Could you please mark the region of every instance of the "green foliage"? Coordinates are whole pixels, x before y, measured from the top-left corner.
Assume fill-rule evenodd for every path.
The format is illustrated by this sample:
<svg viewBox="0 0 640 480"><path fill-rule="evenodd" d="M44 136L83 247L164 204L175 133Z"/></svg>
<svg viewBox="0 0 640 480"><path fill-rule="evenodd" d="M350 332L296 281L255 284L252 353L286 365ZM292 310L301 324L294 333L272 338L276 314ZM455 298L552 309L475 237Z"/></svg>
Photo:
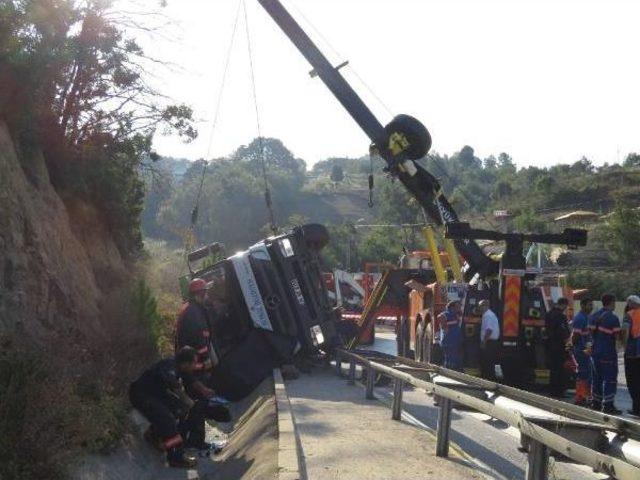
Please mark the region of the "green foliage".
<svg viewBox="0 0 640 480"><path fill-rule="evenodd" d="M632 208L622 203L618 203L611 215L610 215L604 228L604 234L610 251L620 265L631 266L640 265L640 210Z"/></svg>
<svg viewBox="0 0 640 480"><path fill-rule="evenodd" d="M598 299L605 293L612 293L616 296L618 300L624 300L630 295L640 293L640 272L636 271L624 272L619 271L615 272L608 272L589 270L576 270L569 273L568 278L568 284L575 289L587 289L590 297Z"/></svg>
<svg viewBox="0 0 640 480"><path fill-rule="evenodd" d="M95 452L105 452L121 439L126 427L126 408L124 400L100 387L96 377L80 375L66 363L79 356L79 352L73 347L66 351L61 349L54 358L33 345L28 348L7 348L0 355L0 428L3 434L0 438L0 479L33 479L52 480L66 478L74 455L82 448Z"/></svg>
<svg viewBox="0 0 640 480"><path fill-rule="evenodd" d="M515 216L511 224L514 229L529 232L557 231L562 227L551 222L556 213L580 209L604 212L614 204L616 195L631 205L640 203L640 190L634 168L617 165L594 167L586 157L572 164L546 168L532 167L517 169L511 157L505 153L483 159L478 158L471 147L467 146L452 156L433 154L420 161L438 179L447 197L462 218L480 227L494 228L487 220L495 210L510 210ZM208 169L202 193L198 235L202 242L221 241L231 250L246 246L270 232L265 226L267 215L263 194L264 189L259 148L260 142L256 139L247 146L241 147L229 157L212 161ZM297 223L281 219L297 216L312 222L319 220L315 206L332 195L356 193L362 198L366 196L369 159L330 158L314 165L310 177L305 177L301 159L295 159L279 140L263 138L262 142L271 152L266 169L278 223L284 228ZM355 229L339 219L331 228L332 241L326 252L327 268L338 266L356 268L365 261L396 261L403 248L414 249L424 248L417 228ZM174 232L187 229L203 166L203 162L194 162L180 179L173 178L159 200L154 195L156 217L150 216L147 231ZM382 165L379 159L375 161L374 209L362 212L361 217L371 219L371 212L375 215L374 223L398 225L423 223L425 219L418 203L400 183L382 176ZM610 241L604 231L597 230L591 235L590 246L608 250ZM331 176L341 169L344 175L343 181L336 186ZM160 238L174 241L179 237L161 233ZM349 221L353 222L359 217L351 211Z"/></svg>
<svg viewBox="0 0 640 480"><path fill-rule="evenodd" d="M135 253L141 246L139 220L142 209L143 189L138 176L140 165L157 157L151 148L151 139L159 128L163 132L175 132L187 140L195 138L196 132L191 124L192 110L184 105L172 105L150 85L145 66L159 64L158 60L148 58L134 39L125 36L125 26L117 23L118 13L110 0L11 0L0 3L0 115L7 120L14 135L24 146L35 145L43 148L47 165L53 185L67 196L78 196L94 204L105 213L104 218L116 238L117 244L123 254Z"/></svg>
<svg viewBox="0 0 640 480"><path fill-rule="evenodd" d="M137 283L132 296L132 311L135 320L139 325L143 325L150 333L154 343L157 347L159 351L166 351L167 343L172 343L167 335L162 318L158 310L158 303L150 288L144 280L140 279Z"/></svg>
<svg viewBox="0 0 640 480"><path fill-rule="evenodd" d="M629 153L625 159L623 166L628 168L635 167L640 167L640 154L634 153Z"/></svg>
<svg viewBox="0 0 640 480"><path fill-rule="evenodd" d="M513 223L517 231L525 232L544 233L548 231L548 223L538 215L531 209L526 210L521 212L513 218Z"/></svg>

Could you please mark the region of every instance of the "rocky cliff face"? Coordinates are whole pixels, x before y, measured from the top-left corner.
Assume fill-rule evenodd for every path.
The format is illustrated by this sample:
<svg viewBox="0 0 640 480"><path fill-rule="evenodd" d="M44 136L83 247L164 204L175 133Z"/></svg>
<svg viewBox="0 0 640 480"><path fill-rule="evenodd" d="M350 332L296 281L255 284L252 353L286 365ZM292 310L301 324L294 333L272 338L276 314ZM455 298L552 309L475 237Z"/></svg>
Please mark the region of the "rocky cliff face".
<svg viewBox="0 0 640 480"><path fill-rule="evenodd" d="M13 141L6 125L0 119L0 333L25 335L35 339L49 339L55 333L71 337L100 332L100 310L109 289L121 284L126 275L125 265L98 214L91 206L70 199L62 200L50 183L42 152L36 148L26 149Z"/></svg>

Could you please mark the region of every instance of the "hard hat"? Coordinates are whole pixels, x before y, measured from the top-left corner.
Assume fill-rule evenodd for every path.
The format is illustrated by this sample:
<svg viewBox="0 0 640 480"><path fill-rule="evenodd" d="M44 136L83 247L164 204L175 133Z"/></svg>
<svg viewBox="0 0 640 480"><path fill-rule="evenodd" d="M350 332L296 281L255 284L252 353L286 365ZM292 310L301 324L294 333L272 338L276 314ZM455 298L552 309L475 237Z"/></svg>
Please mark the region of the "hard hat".
<svg viewBox="0 0 640 480"><path fill-rule="evenodd" d="M189 292L192 294L198 293L205 290L207 286L207 282L204 280L200 278L196 278L192 280L191 280L189 284Z"/></svg>
<svg viewBox="0 0 640 480"><path fill-rule="evenodd" d="M640 296L636 295L629 295L631 296L627 297L627 303L632 303L640 306Z"/></svg>

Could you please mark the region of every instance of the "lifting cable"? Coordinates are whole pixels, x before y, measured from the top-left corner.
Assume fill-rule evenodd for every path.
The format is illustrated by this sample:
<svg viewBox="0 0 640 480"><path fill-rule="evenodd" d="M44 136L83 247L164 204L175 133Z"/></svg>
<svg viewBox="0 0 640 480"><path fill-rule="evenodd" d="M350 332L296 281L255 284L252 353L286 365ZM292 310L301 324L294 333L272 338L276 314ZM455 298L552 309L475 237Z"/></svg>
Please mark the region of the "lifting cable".
<svg viewBox="0 0 640 480"><path fill-rule="evenodd" d="M191 223L190 230L195 237L195 229L198 218L199 210L199 204L202 192L205 176L209 161L208 159L210 155L212 147L214 135L218 122L220 110L228 72L231 56L236 34L242 0L239 0L232 29L231 36L227 50L225 64L217 99L208 143L199 185L193 208L191 214Z"/></svg>
<svg viewBox="0 0 640 480"><path fill-rule="evenodd" d="M264 140L261 133L261 129L259 109L257 95L254 66L253 61L253 55L250 36L248 16L245 0L241 0L244 13L245 27L249 60L253 98L255 111L257 131L260 153L260 158L262 173L264 184L264 196L266 205L269 215L270 229L274 235L278 233L278 228L276 224L267 174L265 157Z"/></svg>

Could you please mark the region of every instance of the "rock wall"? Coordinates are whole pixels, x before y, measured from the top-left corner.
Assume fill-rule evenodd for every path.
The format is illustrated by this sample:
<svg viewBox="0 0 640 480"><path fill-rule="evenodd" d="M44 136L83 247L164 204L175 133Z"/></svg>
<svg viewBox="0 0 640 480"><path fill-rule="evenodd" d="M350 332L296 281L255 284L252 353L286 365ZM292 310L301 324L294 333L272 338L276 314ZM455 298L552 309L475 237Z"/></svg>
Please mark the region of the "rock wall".
<svg viewBox="0 0 640 480"><path fill-rule="evenodd" d="M70 336L94 334L100 330L100 308L108 289L121 282L126 275L126 266L96 210L89 205L69 199L63 201L50 183L42 152L36 148L25 149L14 142L5 123L0 120L0 333L24 335L37 340L49 341L54 333Z"/></svg>

